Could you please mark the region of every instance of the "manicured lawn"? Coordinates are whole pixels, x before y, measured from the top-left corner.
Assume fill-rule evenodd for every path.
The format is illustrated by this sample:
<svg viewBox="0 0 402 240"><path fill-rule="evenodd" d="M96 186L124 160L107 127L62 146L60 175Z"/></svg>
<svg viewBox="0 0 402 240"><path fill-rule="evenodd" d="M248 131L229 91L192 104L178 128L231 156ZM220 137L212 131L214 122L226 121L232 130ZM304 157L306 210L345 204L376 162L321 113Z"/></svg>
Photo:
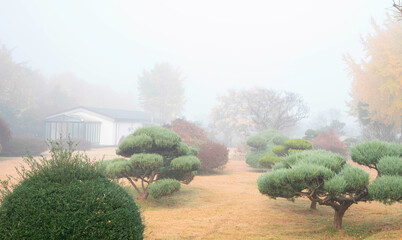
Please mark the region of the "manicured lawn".
<svg viewBox="0 0 402 240"><path fill-rule="evenodd" d="M402 204L396 204L389 206L375 202L354 204L346 213L343 220L344 231L337 231L332 228L334 211L330 208L325 206L318 206L317 210L313 211L309 209L310 202L301 198L293 202L282 199L274 200L260 194L256 185L256 180L262 173L249 168L244 161L235 161L231 160L224 170L217 171L209 175L196 176L194 180L188 185L183 185L181 190L174 195L157 200L150 198L146 201L137 203L141 206L146 227L145 234L147 239L305 239L400 239L402 235ZM10 158L8 159L0 159L0 178L4 179L6 174L15 175L14 167L21 163L21 158ZM104 155L107 160L115 156L113 147L105 149L96 149L86 152L89 156L101 159ZM134 192L127 184L127 190L136 197Z"/></svg>

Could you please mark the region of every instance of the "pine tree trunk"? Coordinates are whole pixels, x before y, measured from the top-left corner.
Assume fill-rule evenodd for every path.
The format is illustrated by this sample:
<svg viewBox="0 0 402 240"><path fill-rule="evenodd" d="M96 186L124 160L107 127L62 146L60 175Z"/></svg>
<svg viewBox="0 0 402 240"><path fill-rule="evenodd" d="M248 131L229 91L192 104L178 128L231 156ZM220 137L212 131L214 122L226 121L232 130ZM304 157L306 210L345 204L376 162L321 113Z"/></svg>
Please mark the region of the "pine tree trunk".
<svg viewBox="0 0 402 240"><path fill-rule="evenodd" d="M337 230L341 230L342 228L342 222L344 214L347 209L347 206L346 208L341 206L339 209L335 209L334 222L334 228L339 229Z"/></svg>
<svg viewBox="0 0 402 240"><path fill-rule="evenodd" d="M312 200L310 207L310 209L314 209L315 211L317 204L317 202L313 201Z"/></svg>

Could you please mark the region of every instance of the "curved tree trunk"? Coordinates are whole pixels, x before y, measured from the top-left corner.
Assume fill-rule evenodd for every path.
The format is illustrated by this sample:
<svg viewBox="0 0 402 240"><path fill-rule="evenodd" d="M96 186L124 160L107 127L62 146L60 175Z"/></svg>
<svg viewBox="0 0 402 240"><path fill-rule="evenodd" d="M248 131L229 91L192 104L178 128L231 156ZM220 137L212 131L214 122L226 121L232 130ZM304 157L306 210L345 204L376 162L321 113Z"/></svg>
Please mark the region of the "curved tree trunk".
<svg viewBox="0 0 402 240"><path fill-rule="evenodd" d="M353 201L352 203L347 202L349 203L344 203L340 206L336 208L335 207L334 224L334 228L341 230L342 228L342 222L344 214L348 208L352 205Z"/></svg>
<svg viewBox="0 0 402 240"><path fill-rule="evenodd" d="M317 202L313 201L312 200L310 207L310 209L314 209L315 211L317 204Z"/></svg>

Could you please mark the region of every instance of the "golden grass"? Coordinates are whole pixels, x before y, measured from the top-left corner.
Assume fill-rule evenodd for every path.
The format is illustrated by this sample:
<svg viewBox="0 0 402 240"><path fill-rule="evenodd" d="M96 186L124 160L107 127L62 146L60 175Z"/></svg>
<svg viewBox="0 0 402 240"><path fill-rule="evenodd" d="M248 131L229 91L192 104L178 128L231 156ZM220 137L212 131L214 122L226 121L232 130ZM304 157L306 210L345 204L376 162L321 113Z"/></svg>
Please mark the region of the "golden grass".
<svg viewBox="0 0 402 240"><path fill-rule="evenodd" d="M354 204L346 213L343 221L344 231L337 231L332 228L334 211L329 207L319 205L316 211L309 209L310 202L302 198L292 202L282 199L273 200L259 193L256 184L256 180L261 173L254 171L246 165L244 161L229 161L226 168L213 174L198 176L188 185L184 185L180 191L174 195L157 200L151 198L146 201L139 202L146 227L145 234L147 239L304 239L401 239L402 233L402 204L396 204L389 206L375 202ZM3 159L0 163L0 177L5 176L5 172L9 171L13 174L12 168L21 160L15 159ZM114 148L90 150L87 154L101 159L104 154L106 159L115 157ZM130 193L135 194L131 188L127 187Z"/></svg>

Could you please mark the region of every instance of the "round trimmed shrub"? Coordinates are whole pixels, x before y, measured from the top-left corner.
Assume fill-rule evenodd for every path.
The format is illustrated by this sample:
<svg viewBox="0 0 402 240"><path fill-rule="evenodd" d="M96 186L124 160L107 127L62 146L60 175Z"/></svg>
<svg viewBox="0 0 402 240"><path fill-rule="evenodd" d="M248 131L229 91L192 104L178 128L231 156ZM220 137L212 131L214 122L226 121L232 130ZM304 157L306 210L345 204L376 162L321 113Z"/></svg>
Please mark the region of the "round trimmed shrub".
<svg viewBox="0 0 402 240"><path fill-rule="evenodd" d="M178 180L172 179L161 179L163 180L159 180L154 183L150 184L148 188L149 192L149 193L153 198L158 199L164 196L168 196L180 190L181 186L180 182Z"/></svg>
<svg viewBox="0 0 402 240"><path fill-rule="evenodd" d="M25 158L30 170L22 172L21 176L23 180L9 193L3 198L0 208L0 235L2 239L143 239L144 228L139 210L131 196L120 186L106 178L101 171L84 155L63 149L62 145L53 145L50 151L51 155L50 159L43 158L38 161L32 158Z"/></svg>
<svg viewBox="0 0 402 240"><path fill-rule="evenodd" d="M260 166L268 168L271 168L273 164L280 161L280 158L271 154L270 154L268 155L267 155L259 159L258 162Z"/></svg>
<svg viewBox="0 0 402 240"><path fill-rule="evenodd" d="M290 139L286 141L285 140L284 145L290 149L305 150L312 149L312 144L306 140L304 139Z"/></svg>
<svg viewBox="0 0 402 240"><path fill-rule="evenodd" d="M272 148L272 152L278 156L284 156L288 153L288 149L285 146L281 145L277 145L279 146L275 146Z"/></svg>
<svg viewBox="0 0 402 240"><path fill-rule="evenodd" d="M229 152L226 146L209 140L200 146L200 150L198 156L197 156L201 163L200 171L201 170L211 170L216 168L223 167L228 161L228 152Z"/></svg>

